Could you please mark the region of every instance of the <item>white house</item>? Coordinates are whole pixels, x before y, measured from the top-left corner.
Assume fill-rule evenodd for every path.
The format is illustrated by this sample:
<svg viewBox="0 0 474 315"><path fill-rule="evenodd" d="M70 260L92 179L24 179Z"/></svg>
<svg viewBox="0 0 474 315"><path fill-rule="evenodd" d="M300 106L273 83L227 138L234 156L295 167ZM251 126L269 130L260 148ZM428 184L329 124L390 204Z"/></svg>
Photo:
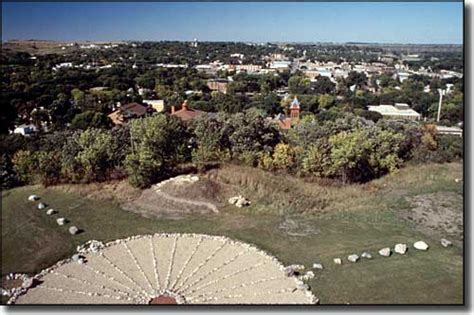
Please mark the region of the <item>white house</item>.
<svg viewBox="0 0 474 315"><path fill-rule="evenodd" d="M384 118L395 119L400 119L419 120L422 116L417 112L410 108L408 104L400 103L395 103L395 105L369 105L367 110L380 113Z"/></svg>
<svg viewBox="0 0 474 315"><path fill-rule="evenodd" d="M19 126L18 126L14 129L13 133L20 134L24 135L24 136L32 134L37 132L38 131L35 125L31 124L23 124Z"/></svg>
<svg viewBox="0 0 474 315"><path fill-rule="evenodd" d="M143 104L144 103L149 105L158 112L162 112L164 109L164 100L143 100Z"/></svg>

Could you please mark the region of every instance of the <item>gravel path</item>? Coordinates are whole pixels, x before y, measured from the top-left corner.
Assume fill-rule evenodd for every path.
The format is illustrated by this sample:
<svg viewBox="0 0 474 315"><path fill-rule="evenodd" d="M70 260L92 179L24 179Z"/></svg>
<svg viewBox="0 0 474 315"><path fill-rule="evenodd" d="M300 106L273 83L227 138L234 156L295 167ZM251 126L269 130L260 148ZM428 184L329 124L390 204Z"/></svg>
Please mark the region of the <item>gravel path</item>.
<svg viewBox="0 0 474 315"><path fill-rule="evenodd" d="M42 283L16 298L15 303L22 304L147 304L154 298L168 296L174 298L178 304L310 304L318 302L309 290L298 288L298 284L303 283L294 277L287 277L281 264L273 257L250 245L223 237L194 234L156 234L135 237L111 242L98 252L85 254L87 262L82 264L68 260L61 262L36 276Z"/></svg>

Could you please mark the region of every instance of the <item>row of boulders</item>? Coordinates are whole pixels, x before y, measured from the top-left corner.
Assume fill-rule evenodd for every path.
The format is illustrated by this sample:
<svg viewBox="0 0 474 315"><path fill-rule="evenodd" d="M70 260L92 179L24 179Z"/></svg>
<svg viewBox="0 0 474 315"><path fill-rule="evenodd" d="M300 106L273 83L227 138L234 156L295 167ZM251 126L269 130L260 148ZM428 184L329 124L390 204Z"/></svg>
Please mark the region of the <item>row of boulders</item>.
<svg viewBox="0 0 474 315"><path fill-rule="evenodd" d="M347 257L348 262L356 263L361 257L367 259L372 259L372 255L368 252L363 252L360 257L356 254L352 254ZM394 252L401 255L405 255L408 250L407 244L399 243L394 246ZM423 241L418 241L413 244L414 249L425 251L429 249L429 245ZM393 253L390 247L384 247L378 251L379 256L388 257ZM338 257L333 259L334 264L342 265L342 259Z"/></svg>
<svg viewBox="0 0 474 315"><path fill-rule="evenodd" d="M247 199L239 195L240 196L236 196L229 198L228 202L231 204L236 206L240 208L248 206L250 206L251 202Z"/></svg>
<svg viewBox="0 0 474 315"><path fill-rule="evenodd" d="M61 217L57 219L56 218L56 223L60 226L62 226L70 222L69 221L69 220L65 218ZM75 226L71 226L69 229L69 233L73 235L79 234L80 230ZM47 209L46 214L50 216L54 215L58 213L59 212L53 209ZM28 198L29 201L36 201L40 200L40 197L36 195L30 195ZM39 210L43 210L47 208L47 204L40 202L37 207Z"/></svg>

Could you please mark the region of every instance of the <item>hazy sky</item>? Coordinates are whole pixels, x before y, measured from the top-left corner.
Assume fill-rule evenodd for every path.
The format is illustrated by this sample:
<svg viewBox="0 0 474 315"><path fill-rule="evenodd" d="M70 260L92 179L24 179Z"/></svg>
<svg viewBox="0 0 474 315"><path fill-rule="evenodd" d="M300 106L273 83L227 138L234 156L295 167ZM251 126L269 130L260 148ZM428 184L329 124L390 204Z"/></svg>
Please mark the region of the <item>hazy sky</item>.
<svg viewBox="0 0 474 315"><path fill-rule="evenodd" d="M463 29L463 2L429 3L372 2L368 3L345 2L337 3L321 2L265 3L220 3L214 2L162 3L86 3L6 3L2 2L2 39L103 40L191 40L195 38L202 41L297 41L346 42L350 41L371 42L416 43L462 43Z"/></svg>

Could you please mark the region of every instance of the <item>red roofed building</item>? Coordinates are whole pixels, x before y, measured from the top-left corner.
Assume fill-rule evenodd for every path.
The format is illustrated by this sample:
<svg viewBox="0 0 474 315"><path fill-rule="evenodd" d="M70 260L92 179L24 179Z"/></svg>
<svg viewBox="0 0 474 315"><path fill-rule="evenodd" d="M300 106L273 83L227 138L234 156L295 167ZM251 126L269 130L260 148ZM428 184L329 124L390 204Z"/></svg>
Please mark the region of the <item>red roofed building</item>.
<svg viewBox="0 0 474 315"><path fill-rule="evenodd" d="M275 117L273 121L277 123L281 129L290 129L294 124L298 122L299 118L300 110L300 105L296 95L294 99L291 103L289 108L290 112L290 117L288 117L283 114L279 114Z"/></svg>
<svg viewBox="0 0 474 315"><path fill-rule="evenodd" d="M137 103L130 103L122 106L118 109L107 116L112 120L115 125L122 124L129 120L129 119L143 117L152 110L148 107Z"/></svg>
<svg viewBox="0 0 474 315"><path fill-rule="evenodd" d="M171 106L171 115L179 118L184 121L188 121L203 115L207 113L206 112L198 110L188 108L187 101L188 100L185 100L182 105L182 109L175 111L175 106Z"/></svg>

